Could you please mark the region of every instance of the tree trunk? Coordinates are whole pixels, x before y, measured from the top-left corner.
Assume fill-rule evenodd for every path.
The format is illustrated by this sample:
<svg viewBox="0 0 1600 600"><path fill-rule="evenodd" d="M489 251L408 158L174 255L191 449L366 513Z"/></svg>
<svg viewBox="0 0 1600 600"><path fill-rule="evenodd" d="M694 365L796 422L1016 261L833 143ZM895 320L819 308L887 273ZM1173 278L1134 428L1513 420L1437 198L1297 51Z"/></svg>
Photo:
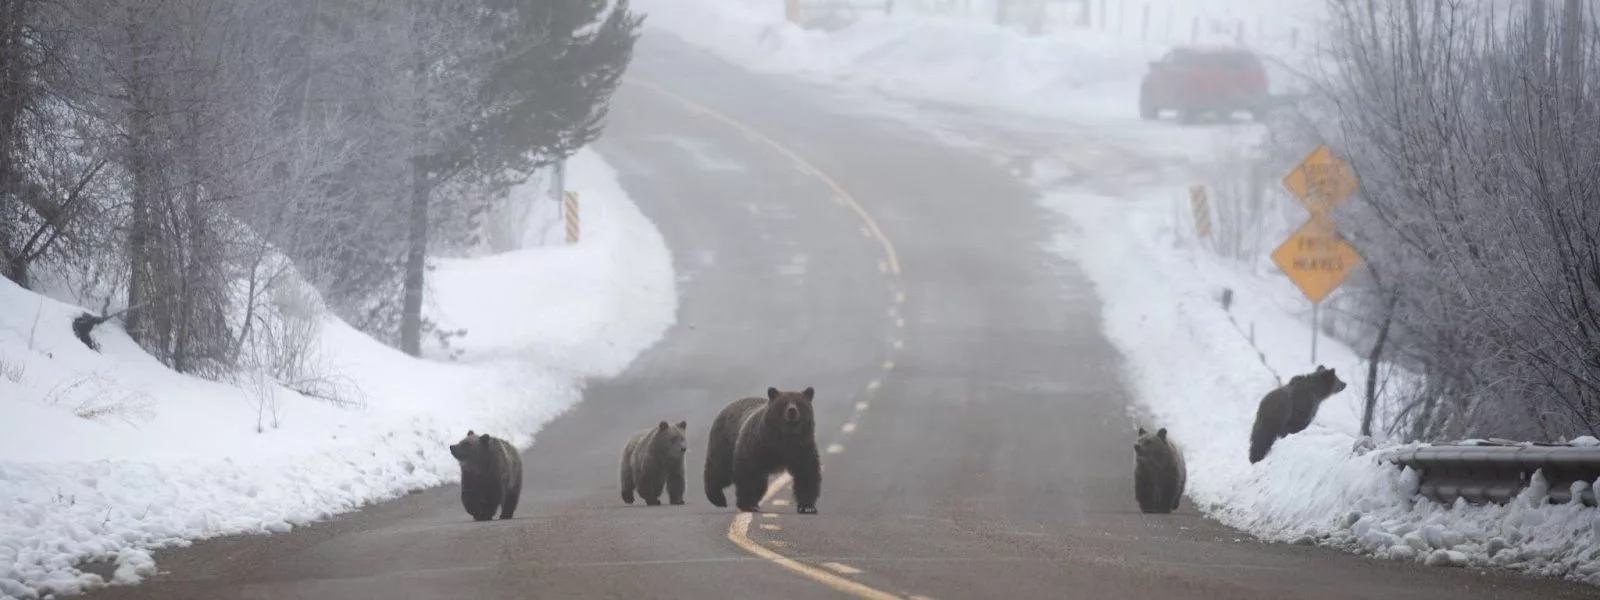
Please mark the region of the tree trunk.
<svg viewBox="0 0 1600 600"><path fill-rule="evenodd" d="M22 29L26 12L18 0L0 0L0 202L16 202L22 187L15 162L20 138L19 132L24 106L28 102L26 86L28 74L24 72L22 52ZM26 287L26 270L15 245L18 235L7 220L0 220L0 276Z"/></svg>
<svg viewBox="0 0 1600 600"><path fill-rule="evenodd" d="M1378 372L1378 367L1392 322L1397 300L1393 299L1388 304L1374 345L1368 357L1368 369L1365 401L1361 423L1360 434L1365 437L1371 437L1371 424L1376 403L1376 392Z"/></svg>
<svg viewBox="0 0 1600 600"><path fill-rule="evenodd" d="M149 336L147 331L144 307L149 306L150 286L153 275L150 252L150 240L154 226L152 199L156 183L151 173L150 118L147 75L141 68L147 54L137 23L130 23L128 34L133 60L128 93L131 101L126 161L133 180L130 197L132 214L127 240L130 275L127 291L127 305L131 308L125 316L126 331L135 342L149 349Z"/></svg>
<svg viewBox="0 0 1600 600"><path fill-rule="evenodd" d="M1535 75L1535 81L1543 83L1546 71L1547 53L1546 46L1548 38L1547 31L1546 0L1530 0L1528 4L1529 9L1528 18L1528 32L1530 43L1528 57L1531 70Z"/></svg>
<svg viewBox="0 0 1600 600"><path fill-rule="evenodd" d="M412 195L410 205L407 257L404 278L404 292L401 329L401 350L413 356L420 356L421 314L425 280L425 261L428 243L430 183L420 157L413 159Z"/></svg>
<svg viewBox="0 0 1600 600"><path fill-rule="evenodd" d="M1562 98L1566 104L1565 109L1575 113L1581 109L1583 98L1583 3L1579 0L1566 0L1562 16L1561 55L1562 83L1564 92Z"/></svg>

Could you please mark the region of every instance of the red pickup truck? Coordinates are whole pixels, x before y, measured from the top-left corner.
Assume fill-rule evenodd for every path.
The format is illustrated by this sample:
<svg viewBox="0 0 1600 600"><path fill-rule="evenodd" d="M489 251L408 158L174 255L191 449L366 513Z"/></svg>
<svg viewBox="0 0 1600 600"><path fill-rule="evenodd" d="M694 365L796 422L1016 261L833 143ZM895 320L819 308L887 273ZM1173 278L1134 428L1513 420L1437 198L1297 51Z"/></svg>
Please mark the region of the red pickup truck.
<svg viewBox="0 0 1600 600"><path fill-rule="evenodd" d="M1177 111L1179 120L1186 123L1194 122L1202 114L1213 113L1223 116L1237 110L1248 110L1258 121L1270 98L1267 74L1262 61L1248 49L1228 47L1183 46L1169 51L1162 59L1150 63L1150 69L1141 82L1139 110L1142 119L1158 119L1161 110L1170 109Z"/></svg>

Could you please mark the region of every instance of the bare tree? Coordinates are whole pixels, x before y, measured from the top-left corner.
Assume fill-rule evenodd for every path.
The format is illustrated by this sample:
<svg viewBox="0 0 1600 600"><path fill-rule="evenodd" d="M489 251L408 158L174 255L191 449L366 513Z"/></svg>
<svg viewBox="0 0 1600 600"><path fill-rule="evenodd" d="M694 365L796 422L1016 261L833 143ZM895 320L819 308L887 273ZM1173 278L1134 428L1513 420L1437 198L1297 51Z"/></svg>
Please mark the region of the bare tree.
<svg viewBox="0 0 1600 600"><path fill-rule="evenodd" d="M1363 182L1360 198L1340 208L1339 221L1383 279L1367 278L1357 293L1376 322L1394 318L1384 341L1428 381L1397 409L1388 429L1413 437L1492 435L1544 438L1600 432L1600 315L1593 310L1600 297L1600 200L1590 185L1600 160L1600 118L1584 87L1600 64L1585 48L1594 31L1572 2L1560 13L1559 43L1549 44L1550 27L1540 1L1517 15L1497 15L1474 1L1331 2L1333 39L1319 83L1326 126L1300 121L1311 136L1330 141L1352 160Z"/></svg>

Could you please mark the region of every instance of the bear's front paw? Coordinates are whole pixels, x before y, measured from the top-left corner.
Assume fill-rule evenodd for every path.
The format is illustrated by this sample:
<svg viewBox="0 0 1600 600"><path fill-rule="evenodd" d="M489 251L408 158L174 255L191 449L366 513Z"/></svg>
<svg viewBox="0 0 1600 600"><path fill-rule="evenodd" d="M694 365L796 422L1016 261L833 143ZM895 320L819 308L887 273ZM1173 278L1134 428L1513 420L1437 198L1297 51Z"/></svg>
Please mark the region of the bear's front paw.
<svg viewBox="0 0 1600 600"><path fill-rule="evenodd" d="M803 506L799 506L797 510L798 514L817 514L818 512L816 506L805 505Z"/></svg>
<svg viewBox="0 0 1600 600"><path fill-rule="evenodd" d="M672 500L669 502L673 505L684 505L685 501L682 499L675 499L677 500Z"/></svg>
<svg viewBox="0 0 1600 600"><path fill-rule="evenodd" d="M760 508L759 505L742 505L738 506L739 511L750 512L760 512Z"/></svg>

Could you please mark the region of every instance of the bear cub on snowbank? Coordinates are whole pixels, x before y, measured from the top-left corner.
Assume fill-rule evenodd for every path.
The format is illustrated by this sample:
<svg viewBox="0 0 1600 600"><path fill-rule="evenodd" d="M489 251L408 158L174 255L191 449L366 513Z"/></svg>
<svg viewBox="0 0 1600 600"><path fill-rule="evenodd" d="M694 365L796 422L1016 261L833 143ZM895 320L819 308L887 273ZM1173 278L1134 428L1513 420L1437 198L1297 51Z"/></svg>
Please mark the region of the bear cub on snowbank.
<svg viewBox="0 0 1600 600"><path fill-rule="evenodd" d="M470 430L461 441L449 447L451 454L457 459L461 469L461 500L467 512L476 521L490 521L498 508L501 519L511 519L518 504L522 483L522 465L520 456L514 447L504 440L485 434L479 435Z"/></svg>
<svg viewBox="0 0 1600 600"><path fill-rule="evenodd" d="M734 401L720 412L710 429L704 475L706 496L714 506L727 506L723 489L731 484L735 487L736 505L740 511L759 512L759 503L767 492L769 476L786 470L793 478L793 492L799 514L815 514L820 493L821 465L814 437L815 424L813 410L814 388L808 387L799 392L780 391L775 388L767 389L767 398L751 397Z"/></svg>
<svg viewBox="0 0 1600 600"><path fill-rule="evenodd" d="M1186 482L1186 466L1181 449L1167 437L1167 430L1162 428L1152 435L1141 427L1138 431L1135 446L1136 461L1134 470L1136 499L1143 513L1170 513L1178 508L1183 495Z"/></svg>
<svg viewBox="0 0 1600 600"><path fill-rule="evenodd" d="M662 420L658 425L639 432L630 438L623 449L621 461L621 496L625 503L633 504L636 491L648 506L660 505L660 494L665 486L670 504L681 505L685 503L683 497L685 485L686 421L671 424Z"/></svg>
<svg viewBox="0 0 1600 600"><path fill-rule="evenodd" d="M1276 440L1303 431L1313 420L1322 402L1333 395L1345 389L1346 384L1336 376L1335 370L1318 365L1315 372L1293 376L1289 382L1270 392L1260 401L1250 437L1249 462L1254 464L1266 457Z"/></svg>

